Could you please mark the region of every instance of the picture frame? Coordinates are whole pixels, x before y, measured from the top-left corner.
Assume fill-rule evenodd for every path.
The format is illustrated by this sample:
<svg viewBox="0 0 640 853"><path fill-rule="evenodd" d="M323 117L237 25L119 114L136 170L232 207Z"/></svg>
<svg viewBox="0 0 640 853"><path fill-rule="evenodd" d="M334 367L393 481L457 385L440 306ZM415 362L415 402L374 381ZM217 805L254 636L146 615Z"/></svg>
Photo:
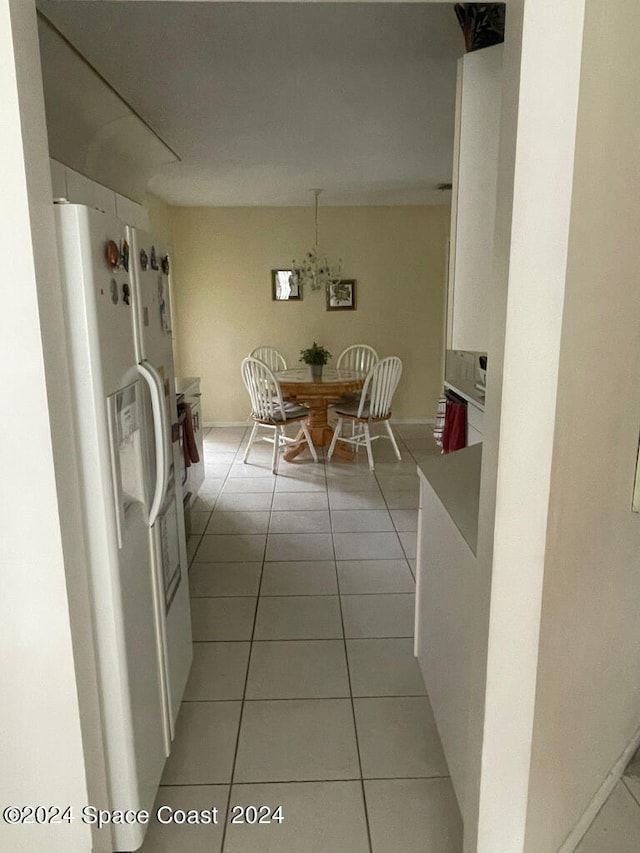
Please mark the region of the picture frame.
<svg viewBox="0 0 640 853"><path fill-rule="evenodd" d="M325 310L330 311L355 310L356 306L356 281L352 279L343 279L336 283L327 285L326 292L327 305Z"/></svg>
<svg viewBox="0 0 640 853"><path fill-rule="evenodd" d="M281 270L271 269L272 291L272 301L276 301L280 302L302 300L302 289L299 284L291 285L289 278L292 274L292 270Z"/></svg>

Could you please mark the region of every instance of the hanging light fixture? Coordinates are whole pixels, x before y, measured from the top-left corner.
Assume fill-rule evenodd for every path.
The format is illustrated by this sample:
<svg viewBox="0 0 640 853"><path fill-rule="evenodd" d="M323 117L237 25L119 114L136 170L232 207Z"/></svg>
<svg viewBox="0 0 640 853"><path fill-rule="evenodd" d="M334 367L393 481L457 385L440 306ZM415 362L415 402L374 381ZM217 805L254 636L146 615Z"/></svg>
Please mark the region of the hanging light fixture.
<svg viewBox="0 0 640 853"><path fill-rule="evenodd" d="M293 260L292 265L292 272L290 276L290 284L300 286L306 285L313 291L325 289L327 285L338 283L341 279L341 258L336 264L332 264L319 248L318 232L318 200L322 189L313 189L315 200L315 244L304 256L301 262Z"/></svg>

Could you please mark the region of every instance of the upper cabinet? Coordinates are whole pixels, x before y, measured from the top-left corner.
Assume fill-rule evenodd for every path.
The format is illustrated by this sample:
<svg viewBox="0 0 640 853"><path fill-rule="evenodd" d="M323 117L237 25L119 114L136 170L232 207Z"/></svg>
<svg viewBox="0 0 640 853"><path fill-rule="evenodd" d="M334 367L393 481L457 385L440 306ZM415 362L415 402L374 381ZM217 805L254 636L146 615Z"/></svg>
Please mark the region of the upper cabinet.
<svg viewBox="0 0 640 853"><path fill-rule="evenodd" d="M447 309L447 349L487 351L489 334L488 299L492 270L499 134L501 107L503 44L467 53L458 63L451 231Z"/></svg>
<svg viewBox="0 0 640 853"><path fill-rule="evenodd" d="M149 216L147 208L121 195L55 160L50 158L50 165L53 195L53 200L62 203L66 202L84 205L105 212L134 227L149 231Z"/></svg>

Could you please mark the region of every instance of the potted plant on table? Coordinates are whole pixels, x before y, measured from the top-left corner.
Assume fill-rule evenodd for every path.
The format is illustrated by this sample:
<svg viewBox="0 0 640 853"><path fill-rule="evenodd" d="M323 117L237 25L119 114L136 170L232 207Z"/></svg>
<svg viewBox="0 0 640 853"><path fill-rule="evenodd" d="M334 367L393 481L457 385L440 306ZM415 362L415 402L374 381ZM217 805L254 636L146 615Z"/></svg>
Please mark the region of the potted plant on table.
<svg viewBox="0 0 640 853"><path fill-rule="evenodd" d="M311 370L311 374L312 378L322 378L323 367L331 357L331 353L325 348L314 341L312 347L301 350L299 360L309 365Z"/></svg>

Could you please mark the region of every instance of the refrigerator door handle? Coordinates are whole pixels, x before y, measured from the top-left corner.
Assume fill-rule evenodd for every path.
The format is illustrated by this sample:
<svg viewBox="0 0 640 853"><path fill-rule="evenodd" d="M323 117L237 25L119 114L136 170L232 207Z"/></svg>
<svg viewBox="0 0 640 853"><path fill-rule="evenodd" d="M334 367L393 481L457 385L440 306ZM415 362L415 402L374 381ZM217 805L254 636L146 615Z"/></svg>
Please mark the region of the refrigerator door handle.
<svg viewBox="0 0 640 853"><path fill-rule="evenodd" d="M143 361L138 364L138 371L149 387L152 407L156 462L156 482L151 507L149 511L149 526L153 526L157 519L168 489L170 466L167 443L167 432L168 428L162 380L158 373L149 362Z"/></svg>

